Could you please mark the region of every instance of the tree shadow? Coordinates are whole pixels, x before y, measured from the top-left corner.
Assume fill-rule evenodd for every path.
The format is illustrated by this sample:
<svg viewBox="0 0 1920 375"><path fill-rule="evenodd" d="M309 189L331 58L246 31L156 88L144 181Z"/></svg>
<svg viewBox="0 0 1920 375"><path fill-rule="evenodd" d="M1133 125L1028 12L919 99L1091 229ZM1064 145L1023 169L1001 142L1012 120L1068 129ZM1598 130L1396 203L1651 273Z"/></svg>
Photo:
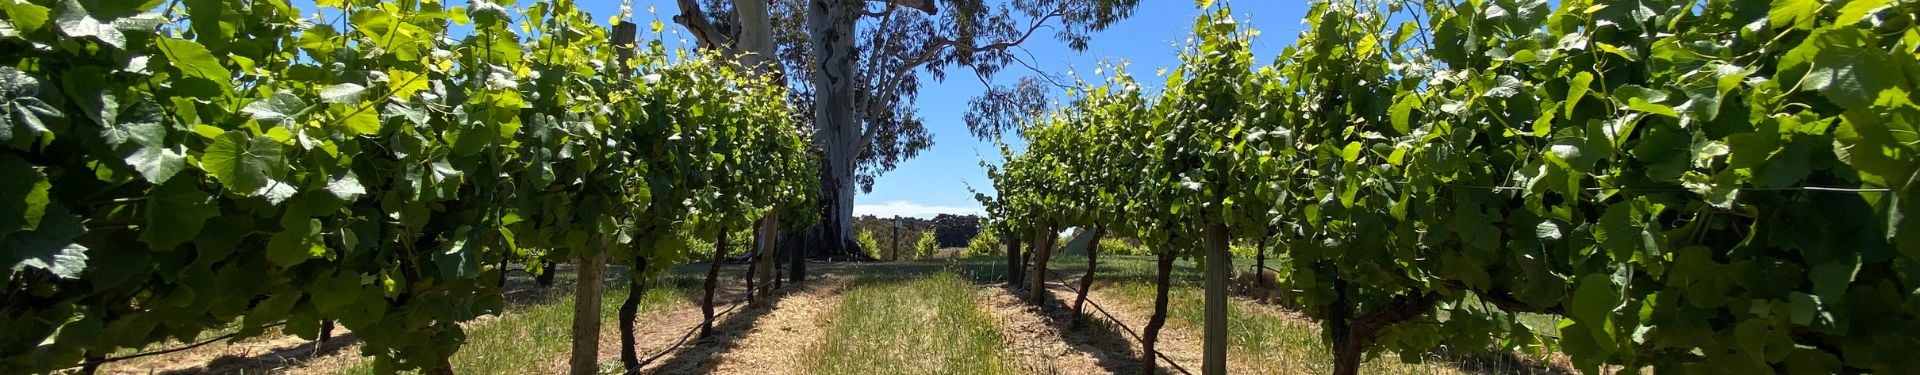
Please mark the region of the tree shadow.
<svg viewBox="0 0 1920 375"><path fill-rule="evenodd" d="M317 345L312 342L306 342L256 354L229 354L219 356L199 367L166 371L157 373L163 375L214 374L265 373L281 370L315 359L328 356L359 343L358 339L349 334L330 339L323 344Z"/></svg>
<svg viewBox="0 0 1920 375"><path fill-rule="evenodd" d="M1561 365L1532 358L1513 352L1493 350L1450 351L1443 348L1432 351L1430 355L1439 358L1464 373L1490 375L1513 375L1517 374L1534 375L1572 375L1578 373Z"/></svg>
<svg viewBox="0 0 1920 375"><path fill-rule="evenodd" d="M1090 303L1082 314L1074 314L1068 301L1063 300L1060 293L1048 293L1035 313L1042 317L1060 336L1068 345L1078 351L1086 353L1095 358L1098 365L1109 373L1122 374L1140 373L1143 363L1133 350L1133 340L1122 333L1123 328L1099 316ZM1002 284L998 286L1017 296L1025 296L1027 291ZM1049 290L1072 295L1072 291L1060 285L1048 285ZM1163 368L1160 372L1165 373L1168 369Z"/></svg>
<svg viewBox="0 0 1920 375"><path fill-rule="evenodd" d="M804 291L807 287L789 287L776 290L761 307L743 303L736 312L719 318L714 327L713 336L702 339L695 339L691 344L678 347L657 366L642 371L643 373L660 374L677 374L710 373L716 368L718 357L739 347L741 339L747 336L758 321L773 311L779 300L790 294ZM704 291L697 288L690 288L695 295L690 298L704 297ZM704 279L690 281L704 284ZM746 298L743 294L734 299ZM725 307L716 306L717 310Z"/></svg>

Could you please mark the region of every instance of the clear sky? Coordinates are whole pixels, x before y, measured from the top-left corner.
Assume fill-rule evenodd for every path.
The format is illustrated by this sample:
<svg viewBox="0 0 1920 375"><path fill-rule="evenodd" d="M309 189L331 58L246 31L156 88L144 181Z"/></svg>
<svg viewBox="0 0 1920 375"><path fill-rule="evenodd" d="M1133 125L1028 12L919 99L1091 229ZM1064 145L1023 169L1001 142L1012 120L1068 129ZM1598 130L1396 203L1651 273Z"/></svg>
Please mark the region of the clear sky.
<svg viewBox="0 0 1920 375"><path fill-rule="evenodd" d="M938 82L922 73L921 96L917 105L935 144L878 179L872 192L857 195L855 214L895 215L929 217L939 213L979 213L980 207L968 190L968 185L991 194L992 188L978 162L984 157L997 165L999 157L993 143L973 138L962 121L967 101L985 89L972 73L949 69L949 80ZM1157 70L1178 65L1178 48L1186 42L1193 19L1201 12L1191 0L1143 0L1132 16L1093 36L1086 51L1075 52L1043 31L1024 45L1034 67L1063 78L1072 72L1089 78L1102 61L1130 64L1129 71L1150 87L1160 79L1149 79ZM1305 0L1243 0L1230 2L1236 18L1262 32L1252 43L1257 63L1265 63L1297 37L1309 2ZM646 26L654 16L647 13L650 6L666 26L666 39L682 39L684 29L670 22L671 15L679 13L675 0L632 0L636 22ZM600 21L616 13L622 2L615 0L578 0L578 4ZM1007 68L994 77L996 84L1007 84L1034 73L1018 66ZM312 0L293 0L297 7L312 11ZM449 5L465 6L466 0L450 0ZM642 38L650 37L643 26Z"/></svg>
<svg viewBox="0 0 1920 375"><path fill-rule="evenodd" d="M928 217L937 213L978 212L979 208L966 186L991 192L991 186L978 162L983 156L996 163L999 158L992 142L974 139L961 120L967 100L985 90L970 74L963 76L951 74L946 81L922 87L918 107L935 139L934 146L877 180L872 193L857 195L855 214L900 215ZM1161 68L1177 66L1179 46L1185 44L1193 19L1201 12L1190 0L1143 0L1133 16L1092 37L1088 50L1075 52L1056 40L1036 38L1025 43L1035 67L1063 77L1070 71L1088 78L1103 59L1130 64L1129 70L1144 84L1153 85L1163 80L1146 78ZM1234 16L1263 33L1253 43L1256 62L1266 62L1296 38L1308 3L1302 0L1233 1ZM1005 84L1032 73L1024 68L1008 68L995 77L996 83ZM923 82L933 82L923 75Z"/></svg>

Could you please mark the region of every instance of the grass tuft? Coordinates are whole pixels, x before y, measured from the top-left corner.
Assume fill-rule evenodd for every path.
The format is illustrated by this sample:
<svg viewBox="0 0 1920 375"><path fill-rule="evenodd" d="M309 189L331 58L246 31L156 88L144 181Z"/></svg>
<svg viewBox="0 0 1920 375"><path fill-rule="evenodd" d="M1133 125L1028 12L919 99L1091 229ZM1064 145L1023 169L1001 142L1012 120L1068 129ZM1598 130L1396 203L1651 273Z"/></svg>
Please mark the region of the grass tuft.
<svg viewBox="0 0 1920 375"><path fill-rule="evenodd" d="M855 281L845 293L836 311L827 317L831 320L820 345L808 349L805 362L811 374L1005 374L1014 373L1002 348L1003 340L993 320L979 309L975 284L953 272L942 271L929 276L917 277L871 276Z"/></svg>

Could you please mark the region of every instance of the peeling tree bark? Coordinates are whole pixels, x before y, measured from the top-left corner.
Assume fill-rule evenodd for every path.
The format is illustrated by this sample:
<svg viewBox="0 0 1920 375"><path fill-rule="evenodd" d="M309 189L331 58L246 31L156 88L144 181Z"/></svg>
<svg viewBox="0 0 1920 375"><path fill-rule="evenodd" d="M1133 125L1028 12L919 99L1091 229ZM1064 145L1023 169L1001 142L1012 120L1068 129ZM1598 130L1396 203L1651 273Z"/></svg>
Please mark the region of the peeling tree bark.
<svg viewBox="0 0 1920 375"><path fill-rule="evenodd" d="M858 252L850 233L854 191L853 174L859 151L866 145L858 144L862 137L860 120L856 116L855 90L858 83L854 31L862 4L858 1L838 0L809 0L807 7L807 23L815 67L812 79L816 94L815 115L816 142L820 142L825 153L822 175L822 211L830 214L814 229L820 234L819 245L813 251L828 257L846 257Z"/></svg>

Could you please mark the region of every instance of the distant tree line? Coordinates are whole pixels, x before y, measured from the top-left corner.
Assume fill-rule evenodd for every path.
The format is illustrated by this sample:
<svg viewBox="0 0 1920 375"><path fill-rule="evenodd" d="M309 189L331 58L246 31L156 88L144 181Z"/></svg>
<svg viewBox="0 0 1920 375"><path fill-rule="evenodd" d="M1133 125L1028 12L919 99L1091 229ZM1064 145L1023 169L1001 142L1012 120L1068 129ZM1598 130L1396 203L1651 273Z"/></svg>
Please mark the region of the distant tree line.
<svg viewBox="0 0 1920 375"><path fill-rule="evenodd" d="M931 219L903 216L898 218L900 224L899 235L902 249L912 247L924 231L932 231L939 248L963 247L981 232L980 219L977 215L940 214ZM869 232L874 235L880 248L874 250L870 253L879 254L884 258L891 253L895 217L883 217L872 215L863 215L855 217L853 226L856 232Z"/></svg>

